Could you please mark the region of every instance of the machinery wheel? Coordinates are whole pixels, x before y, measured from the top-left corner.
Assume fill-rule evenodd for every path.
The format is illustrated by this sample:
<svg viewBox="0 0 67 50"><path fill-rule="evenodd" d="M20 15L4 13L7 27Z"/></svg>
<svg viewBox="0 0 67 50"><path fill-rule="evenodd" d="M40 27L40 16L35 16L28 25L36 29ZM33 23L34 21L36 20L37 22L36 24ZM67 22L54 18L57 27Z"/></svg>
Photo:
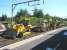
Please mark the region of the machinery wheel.
<svg viewBox="0 0 67 50"><path fill-rule="evenodd" d="M21 32L19 35L18 33L18 38L19 38L23 37L23 34Z"/></svg>

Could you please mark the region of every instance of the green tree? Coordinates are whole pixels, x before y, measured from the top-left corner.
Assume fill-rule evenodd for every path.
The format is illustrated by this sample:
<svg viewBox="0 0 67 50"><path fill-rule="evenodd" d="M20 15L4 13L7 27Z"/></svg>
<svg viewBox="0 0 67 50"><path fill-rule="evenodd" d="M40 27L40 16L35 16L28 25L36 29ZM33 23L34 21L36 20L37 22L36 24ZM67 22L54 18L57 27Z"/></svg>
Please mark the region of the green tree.
<svg viewBox="0 0 67 50"><path fill-rule="evenodd" d="M35 9L33 13L33 16L40 18L42 18L44 15L42 11L43 10L38 9L40 10Z"/></svg>
<svg viewBox="0 0 67 50"><path fill-rule="evenodd" d="M19 17L23 16L22 17L28 16L28 12L25 8L25 10L20 9L19 13L18 11L17 13L15 17L21 18Z"/></svg>
<svg viewBox="0 0 67 50"><path fill-rule="evenodd" d="M7 19L7 15L4 15L3 13L1 20L2 21L6 21Z"/></svg>
<svg viewBox="0 0 67 50"><path fill-rule="evenodd" d="M29 16L27 9L26 11L26 9L24 10L20 9L19 13L18 11L17 14L15 16L15 20L16 22L20 22L24 20L22 19Z"/></svg>

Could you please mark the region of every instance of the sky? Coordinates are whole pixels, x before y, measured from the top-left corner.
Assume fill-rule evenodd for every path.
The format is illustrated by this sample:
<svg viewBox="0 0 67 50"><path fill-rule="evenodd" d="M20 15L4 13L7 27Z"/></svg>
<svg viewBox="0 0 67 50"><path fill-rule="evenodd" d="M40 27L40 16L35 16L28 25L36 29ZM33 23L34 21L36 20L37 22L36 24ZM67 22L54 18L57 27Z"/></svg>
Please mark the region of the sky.
<svg viewBox="0 0 67 50"><path fill-rule="evenodd" d="M43 5L42 0L40 0L39 4L40 3L39 7L38 5L37 7L36 5L37 9L42 9L45 15L47 13L51 15L52 16L57 16L63 18L67 18L67 0L44 0L45 2ZM0 0L0 16L2 16L2 14L6 14L7 16L11 17L11 6L12 4L22 2L27 1L29 0ZM31 15L32 13L31 9L32 11L35 7L36 6L30 6L34 4L34 2L33 2L29 4L31 5L29 6L26 4L21 4L16 6L14 10L14 14L13 12L14 16L17 12L18 11L21 9L27 9Z"/></svg>

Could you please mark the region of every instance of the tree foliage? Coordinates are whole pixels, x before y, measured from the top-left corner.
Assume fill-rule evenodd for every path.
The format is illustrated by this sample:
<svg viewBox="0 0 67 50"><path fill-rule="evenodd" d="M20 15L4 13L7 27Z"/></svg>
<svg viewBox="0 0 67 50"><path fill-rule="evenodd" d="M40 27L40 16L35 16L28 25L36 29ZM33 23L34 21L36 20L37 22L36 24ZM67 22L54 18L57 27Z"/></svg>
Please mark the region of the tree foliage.
<svg viewBox="0 0 67 50"><path fill-rule="evenodd" d="M35 9L33 13L33 16L40 18L42 18L44 15L42 11L43 10L39 10Z"/></svg>
<svg viewBox="0 0 67 50"><path fill-rule="evenodd" d="M6 21L7 19L7 15L2 15L1 21Z"/></svg>
<svg viewBox="0 0 67 50"><path fill-rule="evenodd" d="M28 11L26 9L24 10L20 9L19 13L18 11L15 17L19 17L18 18L27 16L28 15Z"/></svg>

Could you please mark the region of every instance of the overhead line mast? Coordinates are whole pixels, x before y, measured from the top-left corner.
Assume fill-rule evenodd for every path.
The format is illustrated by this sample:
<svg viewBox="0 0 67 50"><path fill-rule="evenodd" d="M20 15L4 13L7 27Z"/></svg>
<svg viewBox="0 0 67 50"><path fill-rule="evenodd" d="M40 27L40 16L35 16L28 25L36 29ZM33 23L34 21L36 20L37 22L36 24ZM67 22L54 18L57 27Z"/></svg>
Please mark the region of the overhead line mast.
<svg viewBox="0 0 67 50"><path fill-rule="evenodd" d="M11 20L13 24L14 20L13 13L17 5L24 4L28 3L28 7L30 2L41 1L39 0L32 0L30 1L23 2L12 4L12 19ZM43 0L43 4L44 4L44 0ZM41 4L37 4L35 5L39 5Z"/></svg>

